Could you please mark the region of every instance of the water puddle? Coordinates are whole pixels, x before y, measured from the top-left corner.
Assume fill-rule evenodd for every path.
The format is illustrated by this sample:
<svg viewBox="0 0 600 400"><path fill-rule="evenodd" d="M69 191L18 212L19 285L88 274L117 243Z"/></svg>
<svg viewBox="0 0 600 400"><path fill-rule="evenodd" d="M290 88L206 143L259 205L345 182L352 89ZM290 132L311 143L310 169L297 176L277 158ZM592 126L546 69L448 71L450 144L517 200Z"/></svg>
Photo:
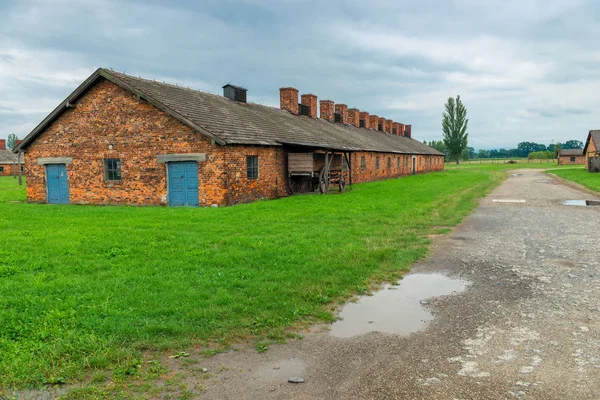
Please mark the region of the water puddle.
<svg viewBox="0 0 600 400"><path fill-rule="evenodd" d="M592 200L567 200L562 203L563 205L580 206L600 206L600 201Z"/></svg>
<svg viewBox="0 0 600 400"><path fill-rule="evenodd" d="M331 326L330 334L337 337L347 338L374 331L405 335L423 329L427 323L433 320L433 316L425 306L430 298L464 291L469 284L467 281L452 279L442 274L411 274L402 279L397 286L389 285L384 285L381 290L370 296L361 297L358 302L345 305L340 314L341 319Z"/></svg>

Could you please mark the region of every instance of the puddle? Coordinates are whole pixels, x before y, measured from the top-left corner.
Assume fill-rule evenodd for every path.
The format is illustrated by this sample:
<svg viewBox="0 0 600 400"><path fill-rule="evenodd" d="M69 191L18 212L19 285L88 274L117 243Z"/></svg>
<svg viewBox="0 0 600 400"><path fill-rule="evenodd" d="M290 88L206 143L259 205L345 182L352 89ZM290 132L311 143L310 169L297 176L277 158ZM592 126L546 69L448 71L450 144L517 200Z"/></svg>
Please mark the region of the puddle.
<svg viewBox="0 0 600 400"><path fill-rule="evenodd" d="M567 200L562 203L563 205L582 206L600 206L600 201L590 200Z"/></svg>
<svg viewBox="0 0 600 400"><path fill-rule="evenodd" d="M287 381L290 377L297 376L303 376L306 368L305 362L297 358L287 359L278 361L259 368L256 373L256 377L260 379L279 381Z"/></svg>
<svg viewBox="0 0 600 400"><path fill-rule="evenodd" d="M452 279L442 274L410 274L400 281L398 286L386 285L379 291L370 296L361 297L357 303L349 303L344 306L340 314L341 320L334 323L331 327L330 334L337 337L347 338L374 331L405 335L423 329L428 322L432 321L434 317L425 307L427 299L438 296L447 295L465 290L469 283L462 280Z"/></svg>
<svg viewBox="0 0 600 400"><path fill-rule="evenodd" d="M516 173L511 175L514 177L518 177L524 175L520 173Z"/></svg>

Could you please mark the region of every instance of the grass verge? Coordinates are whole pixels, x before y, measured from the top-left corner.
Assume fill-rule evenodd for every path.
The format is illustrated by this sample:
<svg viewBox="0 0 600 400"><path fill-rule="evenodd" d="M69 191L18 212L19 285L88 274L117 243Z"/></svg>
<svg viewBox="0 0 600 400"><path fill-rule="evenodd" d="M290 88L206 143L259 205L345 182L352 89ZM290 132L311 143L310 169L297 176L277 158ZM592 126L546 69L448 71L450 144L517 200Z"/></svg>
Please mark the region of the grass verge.
<svg viewBox="0 0 600 400"><path fill-rule="evenodd" d="M24 190L11 178L0 178L0 378L0 390L79 381L108 371L113 382L136 374L146 350L182 350L192 346L223 346L242 339L283 340L290 328L309 323L333 321L333 305L353 295L366 292L374 281L394 280L428 252L428 235L459 223L476 205L478 200L500 183L506 174L497 170L469 168L357 185L347 194L297 196L221 209L141 207L69 206L13 203L25 199Z"/></svg>
<svg viewBox="0 0 600 400"><path fill-rule="evenodd" d="M594 191L600 192L600 173L590 173L583 167L575 167L560 169L554 169L547 171L558 176L561 178L574 182Z"/></svg>

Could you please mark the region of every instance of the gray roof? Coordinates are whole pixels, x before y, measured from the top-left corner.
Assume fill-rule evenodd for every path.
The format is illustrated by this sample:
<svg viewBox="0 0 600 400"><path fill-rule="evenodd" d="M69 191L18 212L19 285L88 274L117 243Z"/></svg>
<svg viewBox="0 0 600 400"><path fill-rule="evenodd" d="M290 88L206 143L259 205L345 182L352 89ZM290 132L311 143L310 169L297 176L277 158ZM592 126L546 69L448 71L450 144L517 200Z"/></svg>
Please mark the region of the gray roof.
<svg viewBox="0 0 600 400"><path fill-rule="evenodd" d="M600 150L600 130L590 130L590 131L583 150L584 153L587 153L587 148L589 144L590 140L593 140L595 147L599 152Z"/></svg>
<svg viewBox="0 0 600 400"><path fill-rule="evenodd" d="M583 155L583 149L561 149L559 153L560 156L579 156Z"/></svg>
<svg viewBox="0 0 600 400"><path fill-rule="evenodd" d="M252 103L241 103L216 95L178 86L141 78L101 68L95 72L25 138L19 147L24 149L48 125L83 94L100 78L105 78L145 99L160 109L223 145L231 144L284 145L294 145L336 150L388 152L411 154L421 154L444 155L417 140L366 129L303 116L297 116L278 108Z"/></svg>
<svg viewBox="0 0 600 400"><path fill-rule="evenodd" d="M15 154L10 150L0 150L0 164L11 164L17 162L17 155ZM21 160L23 160L22 156L21 155Z"/></svg>

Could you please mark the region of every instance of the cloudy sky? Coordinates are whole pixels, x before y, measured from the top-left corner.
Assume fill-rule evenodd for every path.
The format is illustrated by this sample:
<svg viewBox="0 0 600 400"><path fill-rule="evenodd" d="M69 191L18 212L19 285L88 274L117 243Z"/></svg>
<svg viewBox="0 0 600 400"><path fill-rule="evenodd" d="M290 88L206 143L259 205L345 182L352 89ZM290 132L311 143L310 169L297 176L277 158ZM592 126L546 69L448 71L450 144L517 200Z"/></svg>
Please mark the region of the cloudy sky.
<svg viewBox="0 0 600 400"><path fill-rule="evenodd" d="M469 144L476 148L515 147L519 141L552 142L574 139L585 140L588 129L600 129L600 2L571 0L471 0L383 1L189 0L0 0L0 139L14 131L21 139L97 67L102 66L137 75L178 83L219 94L222 85L229 82L247 87L250 101L278 106L279 86L294 86L302 93L309 93L405 123L413 124L413 137L422 140L440 139L443 104L448 97L460 94L469 111Z"/></svg>

